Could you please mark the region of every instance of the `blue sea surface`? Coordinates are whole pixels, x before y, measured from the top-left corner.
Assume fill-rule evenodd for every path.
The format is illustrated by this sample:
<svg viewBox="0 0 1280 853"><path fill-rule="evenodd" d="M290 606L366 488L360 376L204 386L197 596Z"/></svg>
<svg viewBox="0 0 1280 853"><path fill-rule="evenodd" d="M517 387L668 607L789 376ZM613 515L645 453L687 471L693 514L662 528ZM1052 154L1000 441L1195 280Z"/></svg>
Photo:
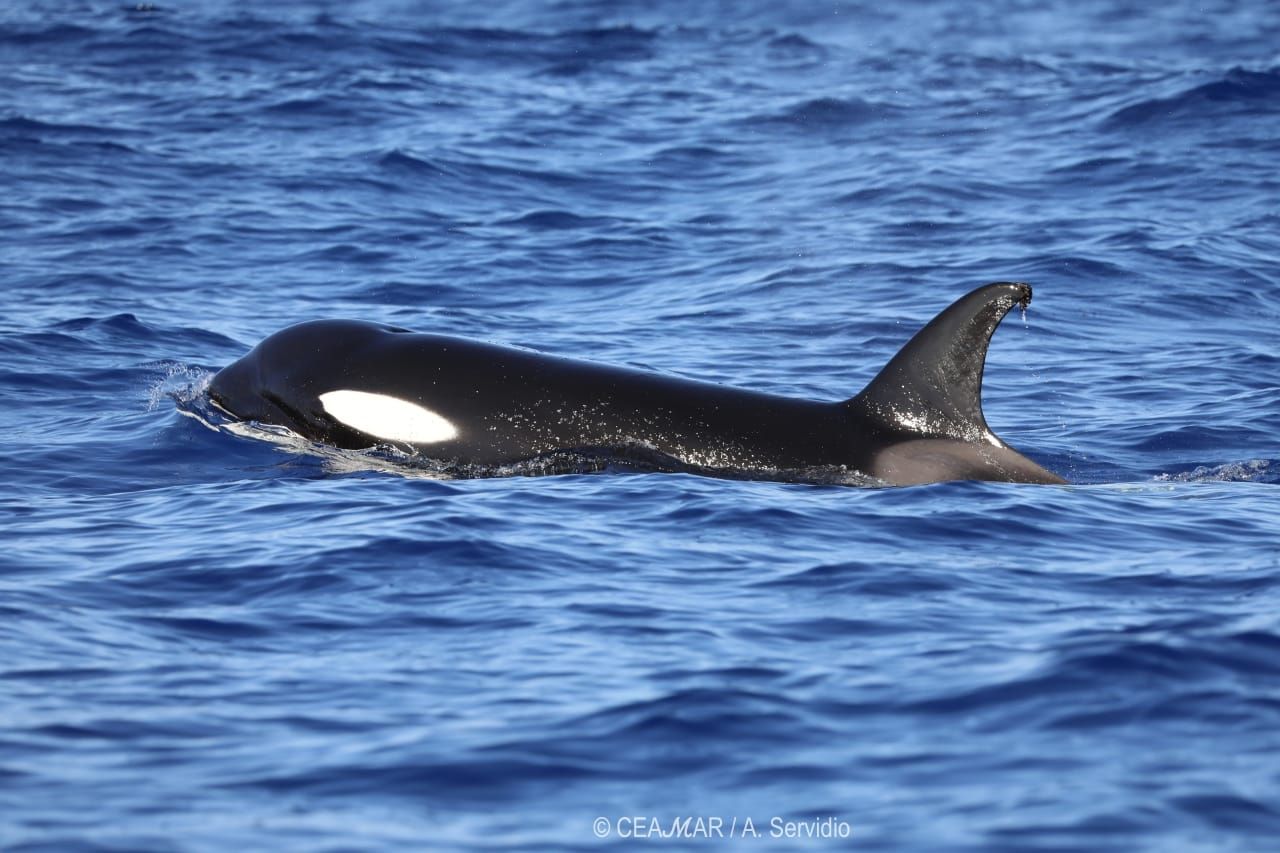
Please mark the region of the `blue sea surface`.
<svg viewBox="0 0 1280 853"><path fill-rule="evenodd" d="M869 3L563 0L135 3L52 0L0 9L0 846L5 851L522 849L1277 850L1280 821L1280 5L1261 1L1142 4L1121 0ZM443 479L388 457L260 436L211 419L203 393L212 373L276 330L301 320L349 316L801 397L837 400L856 394L909 336L960 294L994 280L1031 281L1036 302L996 331L985 376L986 417L997 434L1073 483L1055 486L960 482L897 489L735 480L621 468L562 475Z"/></svg>

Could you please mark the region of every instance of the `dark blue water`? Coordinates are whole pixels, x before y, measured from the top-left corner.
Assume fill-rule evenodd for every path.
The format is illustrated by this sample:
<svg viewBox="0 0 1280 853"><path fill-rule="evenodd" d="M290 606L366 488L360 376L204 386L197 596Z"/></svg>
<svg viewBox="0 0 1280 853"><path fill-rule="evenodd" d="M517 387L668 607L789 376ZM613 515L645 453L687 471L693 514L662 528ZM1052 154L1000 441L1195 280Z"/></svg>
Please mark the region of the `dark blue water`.
<svg viewBox="0 0 1280 853"><path fill-rule="evenodd" d="M5 850L300 850L719 847L959 850L1268 850L1280 833L1280 6L1264 2L791 4L558 2L126 3L7 3L0 15L0 840ZM856 392L919 325L972 286L1000 278L1033 282L1036 304L997 331L986 376L986 416L999 435L1075 483L1067 488L963 483L892 489L734 481L638 471L441 481L382 457L237 435L203 417L201 392L211 373L278 328L309 318L353 316L799 396L839 400ZM775 838L793 830L846 827L846 838ZM686 822L684 839L628 839Z"/></svg>

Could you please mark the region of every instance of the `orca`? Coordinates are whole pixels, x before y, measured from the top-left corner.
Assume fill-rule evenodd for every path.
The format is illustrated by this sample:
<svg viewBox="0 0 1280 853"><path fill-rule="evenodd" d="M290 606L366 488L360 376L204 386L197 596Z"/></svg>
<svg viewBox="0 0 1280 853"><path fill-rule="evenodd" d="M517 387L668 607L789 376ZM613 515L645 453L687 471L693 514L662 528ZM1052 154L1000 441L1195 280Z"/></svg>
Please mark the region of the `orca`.
<svg viewBox="0 0 1280 853"><path fill-rule="evenodd" d="M895 485L971 480L1056 484L1067 482L1002 442L987 425L981 404L981 385L989 341L998 324L1015 305L1027 306L1033 290L1023 282L997 282L980 287L954 302L917 333L860 393L845 401L827 402L793 398L442 335L417 333L384 324L346 320L305 321L272 335L212 378L207 394L216 407L237 419L286 427L308 439L349 449L390 446L457 466L505 466L562 452L626 455L640 447L667 461L666 469L778 480L778 473L833 467Z"/></svg>

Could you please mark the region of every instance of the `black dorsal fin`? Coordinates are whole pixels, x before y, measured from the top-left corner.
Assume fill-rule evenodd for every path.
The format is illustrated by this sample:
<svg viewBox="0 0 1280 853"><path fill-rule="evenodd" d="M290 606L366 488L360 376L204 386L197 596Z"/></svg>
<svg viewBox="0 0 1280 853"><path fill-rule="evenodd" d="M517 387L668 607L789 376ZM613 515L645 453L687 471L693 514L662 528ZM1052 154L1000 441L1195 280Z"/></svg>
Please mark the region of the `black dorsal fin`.
<svg viewBox="0 0 1280 853"><path fill-rule="evenodd" d="M923 437L947 438L1005 446L989 429L982 410L981 386L990 337L1002 319L1015 305L1027 306L1031 299L1031 287L1026 283L998 282L978 288L946 308L908 342L863 391L846 403L850 408L889 427Z"/></svg>

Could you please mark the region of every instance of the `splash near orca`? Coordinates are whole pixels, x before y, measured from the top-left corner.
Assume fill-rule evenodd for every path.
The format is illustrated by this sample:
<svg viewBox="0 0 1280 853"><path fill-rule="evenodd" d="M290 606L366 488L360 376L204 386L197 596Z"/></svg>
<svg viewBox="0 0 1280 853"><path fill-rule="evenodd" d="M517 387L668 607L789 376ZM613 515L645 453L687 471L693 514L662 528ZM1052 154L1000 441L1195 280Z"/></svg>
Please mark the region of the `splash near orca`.
<svg viewBox="0 0 1280 853"><path fill-rule="evenodd" d="M286 427L309 439L350 449L388 445L457 465L504 466L564 451L631 454L641 447L664 461L663 468L745 476L836 466L899 486L961 479L1054 484L1066 481L1006 445L988 427L981 406L981 384L990 337L1009 309L1031 302L1030 285L1001 282L985 285L956 301L916 334L858 395L841 402L810 401L718 385L367 322L326 320L302 323L277 332L214 377L207 392L215 405L236 418Z"/></svg>

